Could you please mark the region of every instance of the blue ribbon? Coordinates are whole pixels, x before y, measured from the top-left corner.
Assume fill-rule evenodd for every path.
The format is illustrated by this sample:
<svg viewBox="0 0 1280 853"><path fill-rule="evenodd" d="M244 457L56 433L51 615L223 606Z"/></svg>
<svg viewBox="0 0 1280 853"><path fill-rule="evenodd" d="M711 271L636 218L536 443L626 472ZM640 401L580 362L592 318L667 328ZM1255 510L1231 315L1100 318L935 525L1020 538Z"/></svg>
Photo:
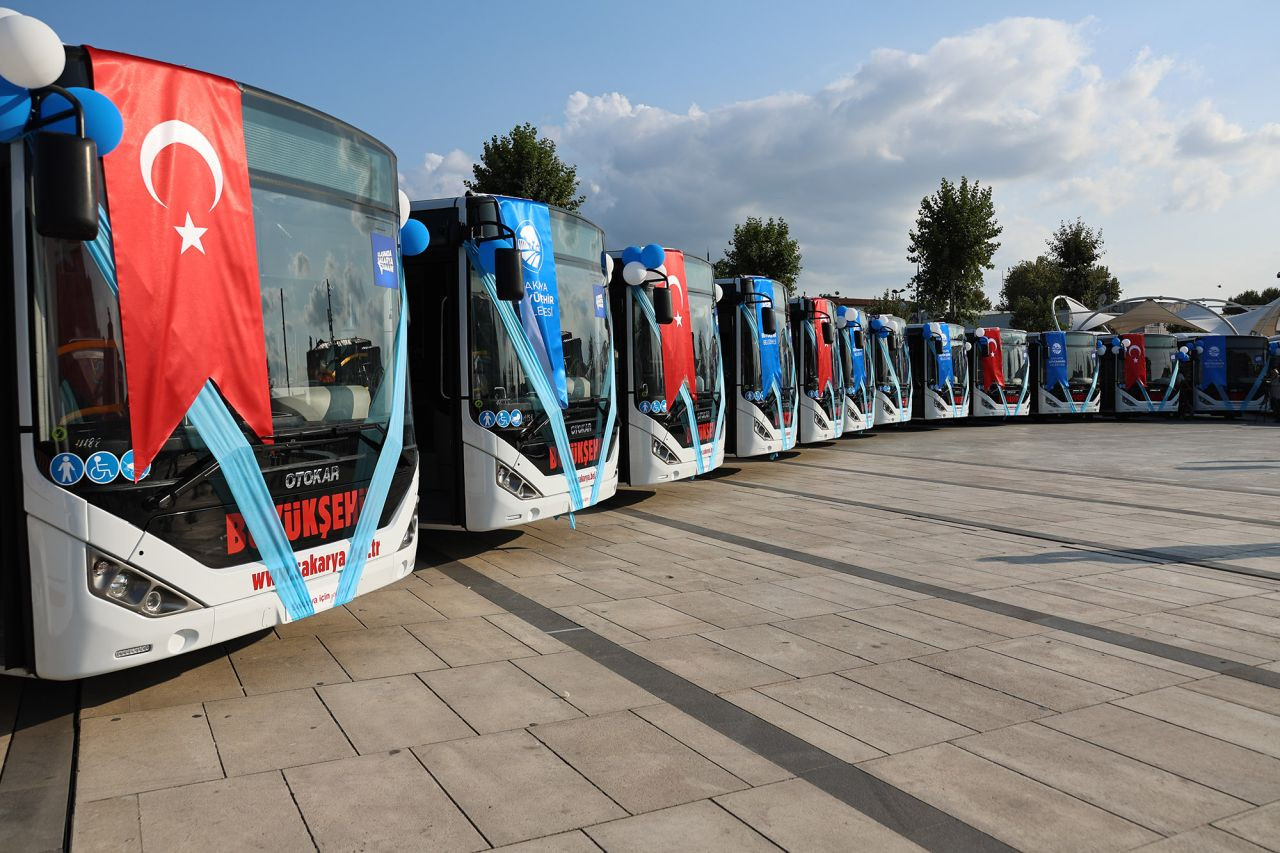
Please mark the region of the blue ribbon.
<svg viewBox="0 0 1280 853"><path fill-rule="evenodd" d="M906 422L904 415L904 407L902 400L901 385L897 376L885 337L877 336L877 342L886 364L895 392L895 405L898 411L898 423ZM908 360L908 371L911 365Z"/></svg>

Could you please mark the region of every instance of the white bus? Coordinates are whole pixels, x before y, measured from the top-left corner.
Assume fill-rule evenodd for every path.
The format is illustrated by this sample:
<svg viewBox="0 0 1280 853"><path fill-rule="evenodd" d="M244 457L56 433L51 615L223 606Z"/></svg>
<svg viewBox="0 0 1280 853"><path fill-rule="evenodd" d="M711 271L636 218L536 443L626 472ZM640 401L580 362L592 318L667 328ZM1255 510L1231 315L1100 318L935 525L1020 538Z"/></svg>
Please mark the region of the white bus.
<svg viewBox="0 0 1280 853"><path fill-rule="evenodd" d="M161 126L152 115L124 113L124 140L106 159L90 153L56 164L57 180L48 179L59 149L75 148L67 135L33 127L0 148L0 183L7 201L0 255L9 283L0 305L7 370L0 372L0 442L8 455L0 502L0 537L7 549L0 567L0 670L68 680L155 661L310 615L407 575L415 562L417 463L411 423L404 412L396 161L390 149L358 130L305 106L201 72L88 49L68 48L60 86L109 88L108 67L126 70L134 88L184 86L185 95L167 102L175 116ZM225 384L264 374L268 387L253 387L268 415L269 434L257 436L208 383L194 404L129 384L125 363L167 358L199 364L218 341L198 335L166 340L138 339L138 317L121 316L119 290L157 279L162 264L208 263L224 246L214 210L233 190L232 155L247 159L247 211L232 214L241 227L250 219L256 254L247 258L246 298L262 312L240 333L265 339L266 367L249 354L220 377ZM121 178L144 183L149 215L170 216L156 244L139 245L119 231L144 211L93 190L119 161ZM190 408L142 472L133 468L137 407L156 402ZM243 129L201 125L203 88L217 89L242 118ZM163 164L164 149L177 142L199 155ZM178 317L213 336L221 316ZM221 132L244 143L237 154L209 144ZM203 200L188 210L174 200L186 189ZM194 170L166 184L162 174L191 163ZM165 286L180 289L186 280L180 271Z"/></svg>

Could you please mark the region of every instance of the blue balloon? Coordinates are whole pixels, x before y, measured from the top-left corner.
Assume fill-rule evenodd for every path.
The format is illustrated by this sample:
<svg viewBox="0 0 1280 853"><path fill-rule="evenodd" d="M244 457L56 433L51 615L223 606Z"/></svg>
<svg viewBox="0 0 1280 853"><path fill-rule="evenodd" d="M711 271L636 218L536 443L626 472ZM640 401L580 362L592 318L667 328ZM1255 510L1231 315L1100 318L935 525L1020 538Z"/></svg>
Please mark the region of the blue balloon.
<svg viewBox="0 0 1280 853"><path fill-rule="evenodd" d="M990 340L987 336L982 336L977 339L977 342L980 348L984 349L990 344Z"/></svg>
<svg viewBox="0 0 1280 853"><path fill-rule="evenodd" d="M641 260L641 248L634 246L630 246L625 248L622 254L623 265L636 261Z"/></svg>
<svg viewBox="0 0 1280 853"><path fill-rule="evenodd" d="M428 229L421 221L410 218L400 231L402 255L411 256L420 254L426 250L430 241L430 235Z"/></svg>
<svg viewBox="0 0 1280 853"><path fill-rule="evenodd" d="M640 250L640 259L647 269L654 269L663 264L665 260L665 252L662 246L656 243L652 243L647 245Z"/></svg>
<svg viewBox="0 0 1280 853"><path fill-rule="evenodd" d="M31 107L30 91L14 85L0 78L0 142L9 142L21 133L30 113Z"/></svg>
<svg viewBox="0 0 1280 853"><path fill-rule="evenodd" d="M108 97L94 90L80 87L69 87L70 91L80 103L84 114L86 135L96 143L99 156L105 156L117 147L123 135L123 121L120 111ZM43 100L41 107L41 117L47 117L71 108L69 102L59 94L52 94ZM45 130L74 135L76 129L74 117L68 117L47 126Z"/></svg>

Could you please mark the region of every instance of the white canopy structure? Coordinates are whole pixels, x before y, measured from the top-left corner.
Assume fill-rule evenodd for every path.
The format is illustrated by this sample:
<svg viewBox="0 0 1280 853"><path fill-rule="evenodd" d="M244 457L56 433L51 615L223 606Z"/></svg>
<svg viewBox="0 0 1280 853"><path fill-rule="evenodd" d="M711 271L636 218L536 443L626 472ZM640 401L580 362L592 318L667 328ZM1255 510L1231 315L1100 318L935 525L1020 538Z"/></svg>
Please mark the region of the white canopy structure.
<svg viewBox="0 0 1280 853"><path fill-rule="evenodd" d="M1274 336L1277 332L1277 324L1280 320L1280 299L1267 305L1228 315L1222 312L1228 307L1244 307L1223 300L1211 299L1188 300L1177 297L1157 296L1130 298L1094 311L1068 296L1060 295L1053 299L1053 312L1060 329L1087 331L1105 328L1117 333L1135 332L1154 324L1180 325L1211 334Z"/></svg>

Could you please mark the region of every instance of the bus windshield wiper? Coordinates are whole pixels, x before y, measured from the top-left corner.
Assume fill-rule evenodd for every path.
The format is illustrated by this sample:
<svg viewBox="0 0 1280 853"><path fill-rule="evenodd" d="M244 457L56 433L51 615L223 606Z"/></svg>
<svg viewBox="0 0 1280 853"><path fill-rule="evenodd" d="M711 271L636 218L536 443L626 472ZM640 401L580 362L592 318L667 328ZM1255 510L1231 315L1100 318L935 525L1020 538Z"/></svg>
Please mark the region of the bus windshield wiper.
<svg viewBox="0 0 1280 853"><path fill-rule="evenodd" d="M195 463L175 486L166 491L148 498L147 503L151 508L166 510L171 509L177 498L190 491L207 479L220 469L220 464L211 454Z"/></svg>

